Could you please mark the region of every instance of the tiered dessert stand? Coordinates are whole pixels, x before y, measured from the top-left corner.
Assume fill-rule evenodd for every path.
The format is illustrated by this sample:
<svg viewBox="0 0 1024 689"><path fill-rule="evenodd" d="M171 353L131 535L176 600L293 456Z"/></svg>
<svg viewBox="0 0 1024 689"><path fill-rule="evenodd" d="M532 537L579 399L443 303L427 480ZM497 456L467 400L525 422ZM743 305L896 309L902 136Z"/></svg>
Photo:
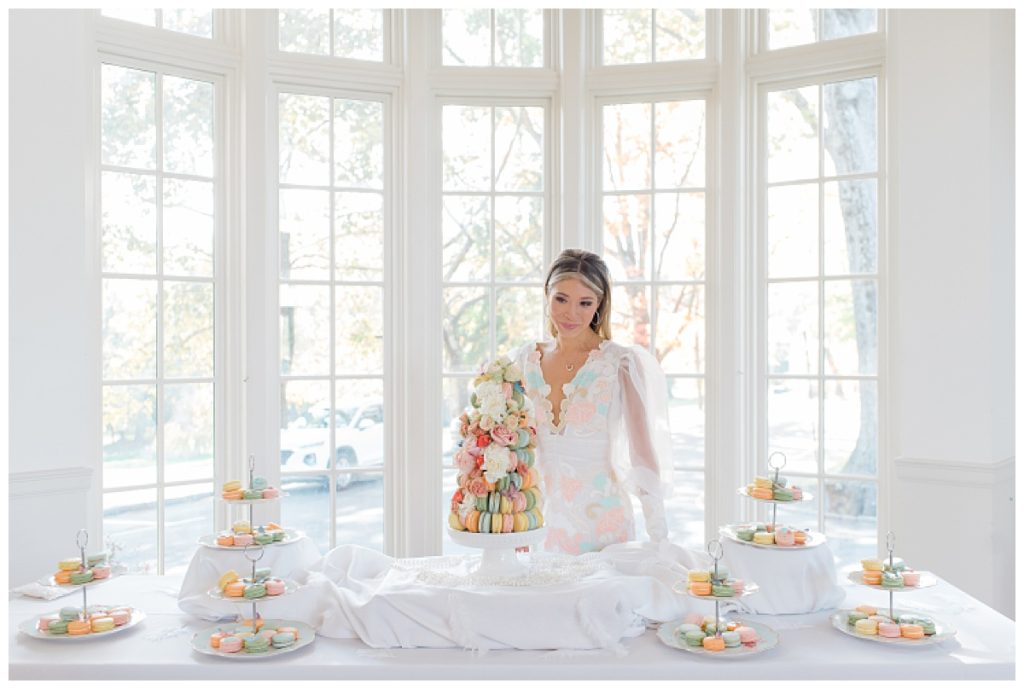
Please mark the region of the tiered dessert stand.
<svg viewBox="0 0 1024 689"><path fill-rule="evenodd" d="M294 627L299 630L299 638L292 644L284 648L270 648L266 651L255 653L248 653L243 650L232 653L220 651L210 645L210 636L226 628L237 629L241 624L233 623L216 625L201 630L194 635L192 641L192 648L201 653L220 657L237 658L260 658L278 655L296 650L312 643L315 637L315 632L313 628L301 622L280 620L264 620L264 625L276 627L287 626ZM206 593L210 598L244 604L251 603L251 630L254 635L258 632L258 604L268 598L251 599L225 596L219 587L215 586ZM256 563L264 556L264 546L244 546L244 555L251 565L251 582L256 580ZM271 598L276 599L296 592L297 586L292 580L285 580L285 590L283 594Z"/></svg>
<svg viewBox="0 0 1024 689"><path fill-rule="evenodd" d="M762 503L767 502L772 503L772 517L770 522L773 526L777 524L777 508L779 504L791 504L797 502L805 502L813 499L813 494L803 490L801 500L796 500L782 501L773 499L769 500L755 497L749 494L744 487L740 486L737 491L740 495L757 501ZM772 480L777 483L779 478L779 473L786 463L786 458L783 453L777 451L768 456L768 467L774 471ZM819 545L824 542L824 536L821 534L814 534L817 538L813 545ZM808 541L810 541L811 532L808 532ZM808 543L803 547L808 547L812 544ZM782 459L775 460L776 456Z"/></svg>
<svg viewBox="0 0 1024 689"><path fill-rule="evenodd" d="M710 651L700 647L693 647L686 644L679 644L673 632L684 620L680 619L661 624L656 635L662 642L669 646L697 654L715 657L733 658L744 657L763 652L778 645L778 634L772 628L759 623L744 621L743 625L753 628L758 634L760 640L752 647L743 645L718 651ZM759 588L755 583L747 582L742 593L726 597L709 595L701 596L691 592L686 581L673 584L673 591L703 601L714 599L715 607L715 636L721 637L723 621L720 609L720 603L755 594ZM723 554L722 541L714 540L707 543L707 551L712 559L713 578L717 579L719 571L718 564Z"/></svg>
<svg viewBox="0 0 1024 689"><path fill-rule="evenodd" d="M861 574L855 571L850 573L848 577L850 581L877 590L889 591L888 617L894 621L902 614L918 615L929 618L935 623L935 634L919 639L912 639L860 634L850 627L847 621L850 610L838 610L829 617L835 628L848 635L867 640L901 646L923 646L941 642L955 635L956 631L953 627L940 621L930 614L908 610L894 610L894 594L898 592L908 592L936 585L937 581L932 573L922 572L918 585L909 587L889 588L863 582ZM893 531L886 533L886 545L890 569L893 565L895 538Z"/></svg>
<svg viewBox="0 0 1024 689"><path fill-rule="evenodd" d="M38 618L48 616L59 616L59 610L34 617L19 624L19 630L28 635L36 638L56 640L80 640L106 637L133 627L145 618L145 612L132 608L131 619L126 623L103 632L91 632L83 635L53 634L38 629ZM103 579L82 584L57 584L51 576L51 584L70 587L80 587L82 598L82 605L78 620L85 620L88 615L87 590L90 584L105 582L116 575L111 571L110 575ZM86 547L89 539L87 529L80 529L76 535L76 545L79 549L83 569L87 567Z"/></svg>
<svg viewBox="0 0 1024 689"><path fill-rule="evenodd" d="M483 552L475 573L486 577L516 577L526 575L530 566L517 557L517 549L543 542L546 536L547 527L543 526L529 531L495 534L482 534L455 530L449 527L448 531L452 540L459 545L481 549Z"/></svg>

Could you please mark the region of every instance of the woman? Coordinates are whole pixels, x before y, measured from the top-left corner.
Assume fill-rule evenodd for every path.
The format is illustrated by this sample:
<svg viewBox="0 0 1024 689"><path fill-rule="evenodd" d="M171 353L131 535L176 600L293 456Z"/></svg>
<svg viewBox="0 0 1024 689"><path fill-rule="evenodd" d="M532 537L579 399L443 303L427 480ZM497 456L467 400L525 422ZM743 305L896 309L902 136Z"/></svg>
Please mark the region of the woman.
<svg viewBox="0 0 1024 689"><path fill-rule="evenodd" d="M525 389L534 404L537 421L537 461L545 486L544 516L548 531L545 550L576 554L603 549L606 545L636 539L630 493L639 496L649 537L657 543L668 536L663 503L671 488L671 453L667 419L667 387L657 360L643 348L622 346L610 340L611 286L608 268L598 254L568 248L551 265L545 283L549 331L554 339L521 347L509 356L523 368Z"/></svg>

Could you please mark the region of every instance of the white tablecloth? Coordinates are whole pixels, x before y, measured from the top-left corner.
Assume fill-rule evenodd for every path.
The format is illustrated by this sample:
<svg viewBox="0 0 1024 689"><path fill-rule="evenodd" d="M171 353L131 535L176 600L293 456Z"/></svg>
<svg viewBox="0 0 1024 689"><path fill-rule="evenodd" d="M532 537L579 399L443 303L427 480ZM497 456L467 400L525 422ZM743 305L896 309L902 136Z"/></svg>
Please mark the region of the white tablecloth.
<svg viewBox="0 0 1024 689"><path fill-rule="evenodd" d="M206 592L215 587L222 574L233 569L243 577L251 576L252 566L242 551L198 546L183 578L178 601L182 610L209 620L214 620L234 615L241 611L251 614L251 606L232 600L216 600L207 596ZM287 544L277 544L265 547L263 557L256 563L259 568L270 567L272 575L282 578L292 578L295 573L318 561L321 557L319 550L308 536L304 536ZM283 614L289 609L286 598L265 598L259 609L263 615L269 617Z"/></svg>
<svg viewBox="0 0 1024 689"><path fill-rule="evenodd" d="M9 600L9 675L11 679L204 679L339 680L416 679L488 679L514 677L518 679L685 679L689 681L724 679L1012 679L1014 675L1014 623L943 580L933 588L907 594L915 608L934 613L959 630L955 638L934 646L900 649L846 636L830 627L827 611L804 615L749 617L780 631L779 645L766 653L740 661L702 658L662 645L651 631L624 641L622 650L564 651L499 651L473 652L454 649L372 649L357 640L320 637L308 647L277 657L248 662L216 658L194 652L189 644L193 633L212 624L178 610L179 577L125 576L98 587L92 599L95 603L132 604L145 610L148 616L138 627L112 637L70 642L38 640L17 632L18 623L66 605L67 599L48 601L18 597ZM886 594L848 584L843 608L865 603L881 606L888 600Z"/></svg>

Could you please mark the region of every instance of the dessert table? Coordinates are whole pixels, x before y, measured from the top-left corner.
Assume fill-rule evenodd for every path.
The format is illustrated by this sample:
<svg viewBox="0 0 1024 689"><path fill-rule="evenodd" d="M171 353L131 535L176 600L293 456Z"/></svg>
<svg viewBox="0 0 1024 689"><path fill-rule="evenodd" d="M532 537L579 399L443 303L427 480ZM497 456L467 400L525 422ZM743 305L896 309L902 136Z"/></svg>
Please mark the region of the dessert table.
<svg viewBox="0 0 1024 689"><path fill-rule="evenodd" d="M652 628L637 638L627 638L615 649L578 651L429 649L372 649L355 639L317 638L314 644L285 655L241 662L200 655L189 646L193 634L210 623L180 610L177 603L182 577L125 575L98 587L91 599L100 604L128 604L143 609L148 616L140 625L114 637L57 642L32 638L17 632L19 622L75 602L73 597L48 601L16 596L9 599L9 679L107 680L118 679L289 679L489 679L514 676L518 679L895 679L1014 679L1014 622L941 579L935 587L915 593L913 608L939 616L958 630L954 639L917 648L897 648L849 637L830 627L828 610L804 615L751 615L743 617L772 626L781 636L777 647L757 656L735 661L697 656L662 645ZM888 595L846 582L842 587L847 596L839 607L854 607L863 603L884 607Z"/></svg>

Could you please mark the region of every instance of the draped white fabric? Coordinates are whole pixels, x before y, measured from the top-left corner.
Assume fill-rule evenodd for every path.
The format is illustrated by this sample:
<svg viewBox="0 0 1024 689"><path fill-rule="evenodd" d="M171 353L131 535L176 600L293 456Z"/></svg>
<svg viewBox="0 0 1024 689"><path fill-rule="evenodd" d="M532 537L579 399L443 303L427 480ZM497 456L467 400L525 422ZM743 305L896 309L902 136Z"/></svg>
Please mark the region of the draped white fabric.
<svg viewBox="0 0 1024 689"><path fill-rule="evenodd" d="M742 606L749 611L761 614L803 614L836 607L844 599L844 591L838 584L832 553L826 544L811 548L785 550L761 548L740 544L722 537L724 555L723 560L732 576L759 584L759 592L742 599Z"/></svg>

